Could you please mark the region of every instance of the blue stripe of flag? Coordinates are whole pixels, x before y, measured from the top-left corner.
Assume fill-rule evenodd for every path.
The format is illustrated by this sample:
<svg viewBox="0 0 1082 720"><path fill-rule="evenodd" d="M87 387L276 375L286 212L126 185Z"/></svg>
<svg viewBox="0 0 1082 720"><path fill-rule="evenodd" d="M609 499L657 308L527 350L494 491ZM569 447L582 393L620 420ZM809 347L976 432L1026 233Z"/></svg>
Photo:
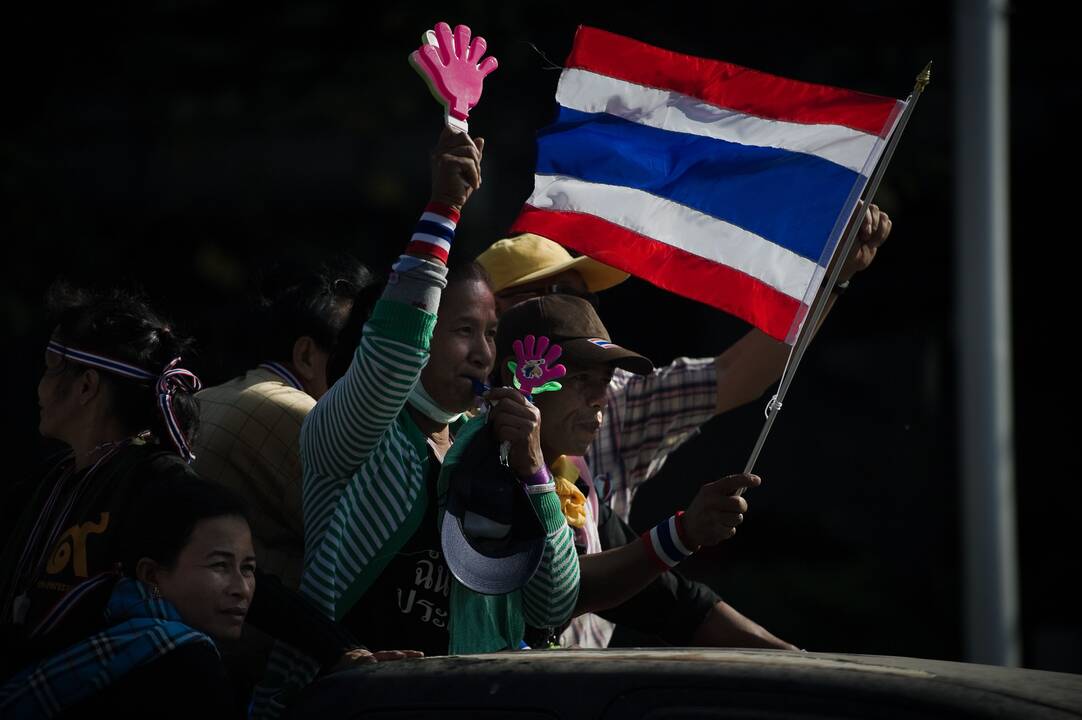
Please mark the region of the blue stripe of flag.
<svg viewBox="0 0 1082 720"><path fill-rule="evenodd" d="M667 131L631 122L605 113L586 113L561 107L556 122L539 133L537 173L569 176L589 182L635 188L662 197L745 229L812 261L818 261L838 215L860 174L819 157L770 147L747 146L707 137Z"/></svg>

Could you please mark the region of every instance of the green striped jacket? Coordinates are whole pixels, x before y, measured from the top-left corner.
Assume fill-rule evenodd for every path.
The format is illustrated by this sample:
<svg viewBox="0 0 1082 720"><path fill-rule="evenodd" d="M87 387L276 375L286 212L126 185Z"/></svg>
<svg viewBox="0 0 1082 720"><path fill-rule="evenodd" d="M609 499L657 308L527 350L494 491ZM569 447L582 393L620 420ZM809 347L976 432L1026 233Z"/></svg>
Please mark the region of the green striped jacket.
<svg viewBox="0 0 1082 720"><path fill-rule="evenodd" d="M427 361L436 317L415 307L384 299L377 302L349 370L318 402L304 423L301 435L305 545L305 565L300 589L330 617L341 620L381 572L399 547L415 532L423 515L428 452L425 438L404 409L408 397ZM555 492L530 496L549 533L541 567L521 593L524 622L537 627L558 627L569 619L577 598L579 575L572 531L563 519ZM256 714L278 714L262 702L280 707L281 691L303 686L319 671L315 664L279 643L272 656L264 685L257 691Z"/></svg>
<svg viewBox="0 0 1082 720"><path fill-rule="evenodd" d="M304 471L303 498L305 533L305 567L301 589L333 618L341 619L376 578L398 548L415 532L424 510L418 499L424 490L428 455L425 438L403 407L426 362L436 317L416 308L383 299L376 306L349 371L317 404L306 420L301 434L301 454ZM524 588L523 609L526 623L539 627L557 627L569 618L578 592L578 572L549 573L549 567L563 567L575 554L572 532L563 520L555 492L531 496L549 532L545 555L536 577Z"/></svg>

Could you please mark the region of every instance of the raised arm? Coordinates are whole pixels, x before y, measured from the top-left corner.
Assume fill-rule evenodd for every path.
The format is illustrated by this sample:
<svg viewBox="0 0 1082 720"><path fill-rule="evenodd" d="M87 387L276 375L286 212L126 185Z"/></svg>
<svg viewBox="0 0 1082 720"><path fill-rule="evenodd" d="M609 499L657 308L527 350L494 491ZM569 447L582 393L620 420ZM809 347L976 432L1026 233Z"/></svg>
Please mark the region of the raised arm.
<svg viewBox="0 0 1082 720"><path fill-rule="evenodd" d="M716 413L720 414L760 398L769 387L781 377L791 347L777 341L756 329L751 331L716 358L717 378L717 402ZM838 283L844 288L855 274L868 268L874 259L878 249L888 238L892 225L889 215L872 203L863 213L856 241L839 275ZM833 291L819 325L832 308L838 294Z"/></svg>
<svg viewBox="0 0 1082 720"><path fill-rule="evenodd" d="M374 308L348 371L318 402L305 423L300 443L306 474L340 478L351 474L369 455L400 411L427 361L431 336L442 289L445 285L446 263L461 209L482 180L479 171L484 141L444 129L432 159L432 196L404 253L394 265L386 290Z"/></svg>

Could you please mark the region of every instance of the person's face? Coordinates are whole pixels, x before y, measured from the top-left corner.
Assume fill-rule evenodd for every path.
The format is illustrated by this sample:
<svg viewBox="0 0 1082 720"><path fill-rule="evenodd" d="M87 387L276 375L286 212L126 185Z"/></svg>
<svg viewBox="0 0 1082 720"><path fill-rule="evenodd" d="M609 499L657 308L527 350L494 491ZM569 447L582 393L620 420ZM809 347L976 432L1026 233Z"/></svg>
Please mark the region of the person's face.
<svg viewBox="0 0 1082 720"><path fill-rule="evenodd" d="M44 437L69 442L70 432L80 411L74 387L78 373L81 367L53 352L46 350L44 355L45 367L38 386L39 412L39 431Z"/></svg>
<svg viewBox="0 0 1082 720"><path fill-rule="evenodd" d="M604 364L589 364L579 365L564 361L568 373L558 381L562 384L562 390L534 394L534 402L541 414L541 445L546 461L550 462L560 455L580 456L585 454L601 426L606 398L606 391L613 374L612 366Z"/></svg>
<svg viewBox="0 0 1082 720"><path fill-rule="evenodd" d="M235 639L239 637L255 588L255 556L249 526L244 517L224 516L200 521L193 530L190 540L181 552L174 566L168 569L158 568L152 578L162 596L174 605L186 624L216 639Z"/></svg>
<svg viewBox="0 0 1082 720"><path fill-rule="evenodd" d="M442 296L438 313L438 319L432 339L430 361L421 374L424 387L440 407L449 412L460 412L470 409L475 403L473 380L485 382L492 369L495 357L495 340L497 320L494 297L485 282L470 280L455 283Z"/></svg>
<svg viewBox="0 0 1082 720"><path fill-rule="evenodd" d="M496 295L497 312L500 316L511 307L527 300L544 295L556 293L584 296L590 295L586 282L576 270L567 270L557 274L541 279L504 289Z"/></svg>

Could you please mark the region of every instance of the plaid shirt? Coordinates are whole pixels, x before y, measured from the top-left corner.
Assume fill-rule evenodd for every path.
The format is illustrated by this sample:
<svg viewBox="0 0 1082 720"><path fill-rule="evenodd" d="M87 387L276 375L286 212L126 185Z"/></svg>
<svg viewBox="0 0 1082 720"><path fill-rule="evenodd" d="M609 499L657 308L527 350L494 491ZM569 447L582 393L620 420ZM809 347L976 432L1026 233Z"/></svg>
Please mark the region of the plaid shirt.
<svg viewBox="0 0 1082 720"><path fill-rule="evenodd" d="M603 424L585 459L592 474L594 488L603 501L608 502L618 516L627 521L635 493L640 486L659 472L670 454L696 433L701 425L714 416L717 404L717 372L714 358L694 359L680 358L668 366L643 377L617 368L609 386ZM613 623L590 612L576 617L560 637L561 646L570 647L601 648L608 646L615 627Z"/></svg>
<svg viewBox="0 0 1082 720"><path fill-rule="evenodd" d="M0 715L27 719L52 717L96 694L139 666L149 663L176 648L191 642L204 642L215 648L208 636L185 625L173 605L166 600L152 597L147 586L134 579L122 578L116 581L105 610L104 619L111 627L19 672L0 688ZM55 608L45 624L54 622L94 586L113 581L115 576L101 575L87 581L75 589Z"/></svg>
<svg viewBox="0 0 1082 720"><path fill-rule="evenodd" d="M310 395L287 384L282 377L267 369L257 368L227 382L197 393L200 409L200 429L193 448L196 456L194 467L202 477L222 483L244 498L250 507L253 539L261 569L278 576L284 585L295 591L299 586L303 560L304 541L301 496L302 471L299 450L301 426L316 402Z"/></svg>
<svg viewBox="0 0 1082 720"><path fill-rule="evenodd" d="M700 426L715 415L717 404L717 372L714 358L679 358L667 367L656 370L651 375L641 376L617 369L609 386L603 424L586 457L597 493L602 500L609 503L618 516L627 521L635 493L640 486L659 472L670 454L697 432Z"/></svg>

